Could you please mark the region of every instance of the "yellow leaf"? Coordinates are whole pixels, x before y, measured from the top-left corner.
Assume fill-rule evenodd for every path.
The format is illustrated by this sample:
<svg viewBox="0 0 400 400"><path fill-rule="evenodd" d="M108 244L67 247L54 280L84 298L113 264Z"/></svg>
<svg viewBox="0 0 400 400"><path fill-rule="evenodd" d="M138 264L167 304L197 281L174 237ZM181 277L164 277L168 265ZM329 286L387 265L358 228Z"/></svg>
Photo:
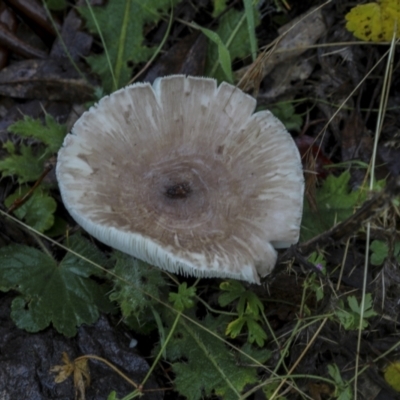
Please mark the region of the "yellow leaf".
<svg viewBox="0 0 400 400"><path fill-rule="evenodd" d="M51 368L50 371L51 372L57 373L57 375L54 379L55 383L60 383L67 379L74 371L74 367L73 362L71 362L67 354L68 353L63 352L62 357L63 365L58 365Z"/></svg>
<svg viewBox="0 0 400 400"><path fill-rule="evenodd" d="M359 5L351 9L349 13L344 17L347 21L346 28L358 38L367 41L379 42L386 41L390 41L392 38L395 26L397 27L396 32L396 37L400 36L400 0L381 0L375 3L368 3L363 5Z"/></svg>
<svg viewBox="0 0 400 400"><path fill-rule="evenodd" d="M392 388L398 392L400 392L400 362L398 361L388 365L384 371L384 377L386 381Z"/></svg>
<svg viewBox="0 0 400 400"><path fill-rule="evenodd" d="M63 352L62 357L63 365L59 365L55 366L50 369L51 372L58 373L54 380L56 383L60 383L65 380L73 373L74 386L75 390L75 400L85 400L85 388L90 385L90 373L88 363L88 359L83 356L78 358L73 361L70 360L67 353Z"/></svg>

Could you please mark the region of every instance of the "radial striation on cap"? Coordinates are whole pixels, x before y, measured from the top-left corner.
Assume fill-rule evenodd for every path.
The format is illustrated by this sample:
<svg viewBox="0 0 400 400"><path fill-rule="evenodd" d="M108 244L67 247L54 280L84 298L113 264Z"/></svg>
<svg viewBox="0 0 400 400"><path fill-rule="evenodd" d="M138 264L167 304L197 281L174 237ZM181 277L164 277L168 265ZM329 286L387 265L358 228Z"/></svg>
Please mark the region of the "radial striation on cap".
<svg viewBox="0 0 400 400"><path fill-rule="evenodd" d="M85 230L103 243L171 272L202 277L227 277L257 283L274 268L277 256L275 248L287 247L298 241L302 211L304 184L300 156L294 141L281 122L268 111L254 112L256 100L226 82L218 86L214 79L174 75L157 79L153 85L146 83L134 84L105 97L81 116L65 139L63 146L59 152L56 172L64 204L72 216Z"/></svg>

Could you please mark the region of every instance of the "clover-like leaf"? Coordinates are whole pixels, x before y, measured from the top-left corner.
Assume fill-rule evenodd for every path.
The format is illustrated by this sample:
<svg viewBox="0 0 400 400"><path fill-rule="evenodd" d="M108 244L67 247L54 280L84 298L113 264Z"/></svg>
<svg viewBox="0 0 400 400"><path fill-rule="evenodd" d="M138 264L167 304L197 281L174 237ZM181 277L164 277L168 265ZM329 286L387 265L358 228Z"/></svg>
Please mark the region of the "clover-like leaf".
<svg viewBox="0 0 400 400"><path fill-rule="evenodd" d="M355 296L347 296L348 309L345 305L343 301L339 301L339 308L335 310L335 314L343 326L347 330L355 330L359 328L361 315L361 305ZM362 329L368 328L368 323L367 319L377 315L373 308L372 296L369 292L365 297L364 312L363 311Z"/></svg>
<svg viewBox="0 0 400 400"><path fill-rule="evenodd" d="M178 293L171 292L169 295L169 300L173 303L175 308L179 311L183 311L190 308L194 306L194 302L193 298L196 293L196 287L191 287L187 288L187 283L185 282L180 284L178 288Z"/></svg>

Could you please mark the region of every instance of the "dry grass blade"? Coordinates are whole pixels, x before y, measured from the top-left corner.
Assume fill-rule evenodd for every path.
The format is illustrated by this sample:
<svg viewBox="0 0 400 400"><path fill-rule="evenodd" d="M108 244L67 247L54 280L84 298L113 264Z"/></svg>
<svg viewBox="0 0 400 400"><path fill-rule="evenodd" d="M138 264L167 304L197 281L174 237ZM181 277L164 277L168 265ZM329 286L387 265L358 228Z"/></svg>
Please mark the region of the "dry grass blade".
<svg viewBox="0 0 400 400"><path fill-rule="evenodd" d="M397 43L396 36L397 29L394 29L391 45L389 51L387 62L381 99L375 133L374 143L374 147L371 162L370 180L369 187L372 191L375 179L375 168L378 143L382 129L383 121L386 111L388 100L389 92L393 71L393 64L395 48ZM354 399L357 400L358 392L359 356L361 347L362 325L363 318L365 307L365 302L367 282L367 277L369 262L369 252L371 224L369 222L367 225L366 237L365 256L364 273L362 297L360 307L360 323L358 335L354 382ZM400 178L397 178L393 188L397 194L400 181ZM387 188L388 187L392 186L389 182L386 188L385 192L392 190Z"/></svg>
<svg viewBox="0 0 400 400"><path fill-rule="evenodd" d="M306 14L295 19L279 30L280 36L267 46L264 50L251 65L237 72L237 77L239 80L238 87L245 91L254 90L254 96L256 97L262 79L278 64L298 56L307 50L308 46L313 45L326 30L326 26L323 20L321 12L322 8L330 2L330 0L320 6L316 7ZM311 25L312 30L308 30Z"/></svg>

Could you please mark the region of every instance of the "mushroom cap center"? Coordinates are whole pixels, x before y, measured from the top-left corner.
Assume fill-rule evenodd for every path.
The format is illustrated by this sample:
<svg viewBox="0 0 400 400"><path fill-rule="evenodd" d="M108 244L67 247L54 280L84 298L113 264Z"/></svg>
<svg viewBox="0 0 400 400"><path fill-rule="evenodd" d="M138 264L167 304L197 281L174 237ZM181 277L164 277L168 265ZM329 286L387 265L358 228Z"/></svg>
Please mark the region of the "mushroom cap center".
<svg viewBox="0 0 400 400"><path fill-rule="evenodd" d="M170 198L175 199L184 199L188 197L192 192L191 186L190 183L186 182L180 182L178 183L169 185L165 187L165 195Z"/></svg>
<svg viewBox="0 0 400 400"><path fill-rule="evenodd" d="M160 225L167 231L184 232L205 224L204 229L208 231L208 234L212 234L212 219L224 218L224 211L220 199L232 191L237 191L232 186L225 167L222 163L217 161L209 165L200 154L195 156L182 156L172 160L168 157L161 161L154 163L142 174L138 174L133 185L141 190L130 191L127 198L121 198L121 204L125 207L129 204L133 207L143 207L142 214L151 216L154 225ZM236 194L232 193L232 198L236 198ZM124 177L129 179L129 174ZM124 197L129 193L125 192Z"/></svg>

